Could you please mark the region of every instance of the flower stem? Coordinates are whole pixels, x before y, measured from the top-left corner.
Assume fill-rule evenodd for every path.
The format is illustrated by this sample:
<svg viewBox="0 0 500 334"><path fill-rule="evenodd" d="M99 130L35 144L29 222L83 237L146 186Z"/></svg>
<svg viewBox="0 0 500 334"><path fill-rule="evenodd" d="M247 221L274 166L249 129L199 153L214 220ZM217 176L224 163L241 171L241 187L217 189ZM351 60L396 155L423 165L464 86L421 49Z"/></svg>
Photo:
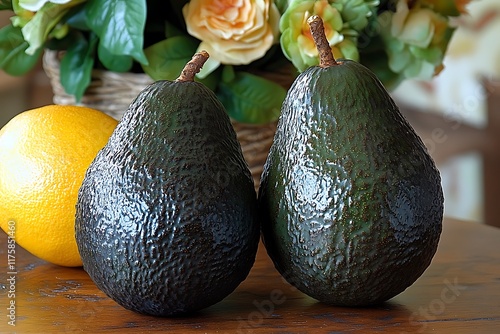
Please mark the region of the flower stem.
<svg viewBox="0 0 500 334"><path fill-rule="evenodd" d="M311 33L319 54L320 62L319 66L324 68L339 65L335 59L327 38L325 34L323 22L320 16L314 15L308 18L307 22L310 28Z"/></svg>
<svg viewBox="0 0 500 334"><path fill-rule="evenodd" d="M209 58L209 53L203 50L196 53L188 63L186 64L178 78L177 77L176 82L190 82L194 81L195 75L200 71L204 64Z"/></svg>

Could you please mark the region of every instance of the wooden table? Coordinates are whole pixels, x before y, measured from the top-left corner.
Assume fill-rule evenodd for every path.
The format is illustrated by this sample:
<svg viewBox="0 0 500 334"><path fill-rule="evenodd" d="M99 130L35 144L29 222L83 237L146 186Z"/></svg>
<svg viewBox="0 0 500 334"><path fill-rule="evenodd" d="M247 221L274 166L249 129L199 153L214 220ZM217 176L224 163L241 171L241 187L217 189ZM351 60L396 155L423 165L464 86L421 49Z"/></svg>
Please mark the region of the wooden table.
<svg viewBox="0 0 500 334"><path fill-rule="evenodd" d="M177 318L158 318L140 315L124 309L100 292L81 268L65 268L49 264L34 257L17 245L15 263L17 274L9 274L8 261L8 243L6 233L0 233L0 332L34 333L75 332L83 331L92 333L109 332L139 332L162 331L174 333L399 333L500 333L500 229L474 223L445 219L443 233L438 251L431 265L420 279L404 292L382 305L372 308L341 308L324 305L302 294L283 281L275 270L261 245L256 262L248 278L229 296L219 303L192 316ZM11 301L15 302L15 328L9 325L8 311ZM15 278L15 287L9 284L11 277ZM15 298L9 295L9 290L15 290Z"/></svg>

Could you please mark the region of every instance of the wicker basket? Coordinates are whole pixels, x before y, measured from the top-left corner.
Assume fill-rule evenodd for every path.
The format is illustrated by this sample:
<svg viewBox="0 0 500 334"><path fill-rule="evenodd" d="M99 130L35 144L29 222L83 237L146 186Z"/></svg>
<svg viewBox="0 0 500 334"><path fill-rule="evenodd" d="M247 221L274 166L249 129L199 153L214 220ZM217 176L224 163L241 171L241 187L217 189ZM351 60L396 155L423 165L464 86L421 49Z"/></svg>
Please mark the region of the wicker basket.
<svg viewBox="0 0 500 334"><path fill-rule="evenodd" d="M91 82L79 104L102 111L119 120L133 99L149 84L153 82L151 78L145 74L125 73L119 73L95 69L92 71ZM74 96L67 94L60 83L60 78L59 74L60 62L59 55L56 51L45 50L43 58L43 67L50 80L52 88L54 94L53 99L53 103L62 105L77 104Z"/></svg>
<svg viewBox="0 0 500 334"><path fill-rule="evenodd" d="M121 117L131 102L148 84L152 83L152 79L145 74L137 73L118 73L93 69L91 83L79 104L103 111L117 119ZM272 142L276 128L276 122L262 125L245 124L231 120L242 148L243 153L254 179L255 188L258 189L260 182L260 176ZM43 57L43 67L50 80L54 95L52 100L56 104L77 104L73 96L66 94L60 83L59 73L60 61L57 51L46 50ZM285 87L290 86L292 79L285 69L281 72L272 73L272 79Z"/></svg>

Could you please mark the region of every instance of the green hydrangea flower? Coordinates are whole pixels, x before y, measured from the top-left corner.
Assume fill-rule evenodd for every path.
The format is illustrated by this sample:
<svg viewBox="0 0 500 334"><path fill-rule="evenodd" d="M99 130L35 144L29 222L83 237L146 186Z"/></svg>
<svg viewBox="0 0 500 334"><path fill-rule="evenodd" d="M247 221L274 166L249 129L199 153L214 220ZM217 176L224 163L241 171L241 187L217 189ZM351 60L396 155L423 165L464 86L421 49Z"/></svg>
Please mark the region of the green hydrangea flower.
<svg viewBox="0 0 500 334"><path fill-rule="evenodd" d="M334 1L330 1L331 5L336 8L341 14L342 18L344 22L348 28L358 32L362 31L368 24L369 20L372 16L376 15L376 9L379 4L379 0L336 0Z"/></svg>
<svg viewBox="0 0 500 334"><path fill-rule="evenodd" d="M326 34L335 57L355 60L359 60L359 52L357 46L357 39L361 31L367 26L370 17L374 16L374 9L378 4L378 0L321 0L317 1L311 0L293 0L289 3L280 20L280 26L281 38L280 43L284 54L300 72L319 63L318 53L309 31L307 20L311 15L317 15L322 18Z"/></svg>
<svg viewBox="0 0 500 334"><path fill-rule="evenodd" d="M453 30L448 23L448 18L427 8L419 3L413 3L411 7L408 0L399 0L396 5L396 12L386 11L379 16L379 22L390 22L390 24L381 25L381 36L386 46L386 51L388 58L388 66L390 70L399 75L399 81L408 78L415 78L428 80L441 71L443 58Z"/></svg>

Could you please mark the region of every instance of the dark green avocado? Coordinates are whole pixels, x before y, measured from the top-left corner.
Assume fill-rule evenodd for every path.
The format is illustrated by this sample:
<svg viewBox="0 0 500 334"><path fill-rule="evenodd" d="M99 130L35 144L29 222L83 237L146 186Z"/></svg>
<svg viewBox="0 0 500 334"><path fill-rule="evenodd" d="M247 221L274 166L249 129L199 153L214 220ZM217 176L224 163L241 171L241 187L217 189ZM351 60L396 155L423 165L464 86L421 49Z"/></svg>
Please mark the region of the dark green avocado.
<svg viewBox="0 0 500 334"><path fill-rule="evenodd" d="M97 286L110 297L125 308L141 313L159 316L175 316L194 312L219 302L234 290L247 276L255 260L260 231L256 214L256 195L251 174L243 157L240 145L226 112L213 93L200 82L182 81L158 81L144 89L131 104L107 144L99 153L88 169L78 195L75 232L78 248L86 271Z"/></svg>
<svg viewBox="0 0 500 334"><path fill-rule="evenodd" d="M348 60L337 60L333 65L312 67L300 74L289 91L283 104L275 138L263 171L259 193L259 206L262 216L262 236L267 251L279 272L293 285L306 294L325 303L344 306L366 306L386 301L409 287L428 267L436 251L442 228L443 198L440 175L420 138L401 114L396 104L373 73L359 63Z"/></svg>

